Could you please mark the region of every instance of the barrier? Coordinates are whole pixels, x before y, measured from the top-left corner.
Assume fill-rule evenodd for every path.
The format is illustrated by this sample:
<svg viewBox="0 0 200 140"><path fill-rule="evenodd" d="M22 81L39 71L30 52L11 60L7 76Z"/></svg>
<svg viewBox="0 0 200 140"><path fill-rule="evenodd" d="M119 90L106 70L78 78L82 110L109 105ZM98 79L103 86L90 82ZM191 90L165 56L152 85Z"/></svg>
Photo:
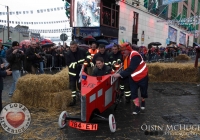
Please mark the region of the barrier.
<svg viewBox="0 0 200 140"><path fill-rule="evenodd" d="M51 72L52 70L52 69L54 65L54 61L52 60L54 60L52 55L50 54L46 54L44 58L44 70L48 70L48 68Z"/></svg>

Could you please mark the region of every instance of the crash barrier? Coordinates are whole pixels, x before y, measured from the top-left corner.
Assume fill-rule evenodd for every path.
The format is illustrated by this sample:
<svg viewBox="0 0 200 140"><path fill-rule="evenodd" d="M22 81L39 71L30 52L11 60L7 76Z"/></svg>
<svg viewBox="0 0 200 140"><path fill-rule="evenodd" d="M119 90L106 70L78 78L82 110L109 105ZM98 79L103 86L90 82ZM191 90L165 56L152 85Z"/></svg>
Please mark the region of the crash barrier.
<svg viewBox="0 0 200 140"><path fill-rule="evenodd" d="M54 65L54 60L53 62L54 59L52 55L50 54L46 54L44 57L44 70L48 70L52 71L52 69Z"/></svg>
<svg viewBox="0 0 200 140"><path fill-rule="evenodd" d="M53 64L54 68L55 68L59 70L61 70L63 66L64 68L66 64L65 65L65 60L64 55L62 56L56 56L52 57L54 64L53 62L54 66Z"/></svg>
<svg viewBox="0 0 200 140"><path fill-rule="evenodd" d="M148 62L151 62L149 63L154 62L174 62L174 58L175 58L180 55L179 54L178 52L173 52L171 53L166 53L168 54L162 53L164 54L159 54L153 53L149 55L149 54L146 55L144 59ZM196 52L194 51L189 51L188 53L184 53L187 54L190 58L194 58L196 56ZM182 54L184 54L183 52Z"/></svg>

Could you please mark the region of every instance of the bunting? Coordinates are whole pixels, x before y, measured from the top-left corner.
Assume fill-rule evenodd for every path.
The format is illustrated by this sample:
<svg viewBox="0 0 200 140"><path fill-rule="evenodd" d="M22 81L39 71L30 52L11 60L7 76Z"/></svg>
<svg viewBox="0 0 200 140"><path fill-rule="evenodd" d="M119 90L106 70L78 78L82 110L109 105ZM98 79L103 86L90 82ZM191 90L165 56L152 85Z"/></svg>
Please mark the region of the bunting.
<svg viewBox="0 0 200 140"><path fill-rule="evenodd" d="M13 31L17 31L23 33L29 33L30 32L35 33L59 33L68 32L72 32L72 28L58 29L31 29L17 28L11 28L8 30ZM7 29L7 27L4 28Z"/></svg>
<svg viewBox="0 0 200 140"><path fill-rule="evenodd" d="M22 24L27 25L31 25L35 24L33 25L40 24L56 24L69 22L69 20L62 20L58 21L42 21L38 22L37 20L37 22L33 21L35 22L32 22L28 21L30 22L22 21L9 21L10 24L18 24L22 25ZM7 20L0 20L0 23L7 23Z"/></svg>
<svg viewBox="0 0 200 140"><path fill-rule="evenodd" d="M65 7L55 7L55 8L41 9L36 10L22 11L11 11L10 10L9 15L16 15L29 14L40 13L53 12L63 10L65 10ZM0 11L0 16L7 15L8 13L9 12L4 12Z"/></svg>

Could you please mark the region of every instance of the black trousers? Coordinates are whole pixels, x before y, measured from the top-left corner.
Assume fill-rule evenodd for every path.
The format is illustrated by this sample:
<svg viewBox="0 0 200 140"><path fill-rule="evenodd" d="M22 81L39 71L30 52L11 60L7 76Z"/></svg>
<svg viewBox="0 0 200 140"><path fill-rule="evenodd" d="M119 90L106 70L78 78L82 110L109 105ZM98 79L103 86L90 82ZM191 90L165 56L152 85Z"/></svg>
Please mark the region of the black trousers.
<svg viewBox="0 0 200 140"><path fill-rule="evenodd" d="M140 87L141 97L144 98L148 98L148 92L147 94L148 86L148 75L142 79L141 80L137 82L133 81L133 80L130 75L129 80L131 92L131 99L133 100L137 98L138 98L138 90Z"/></svg>
<svg viewBox="0 0 200 140"><path fill-rule="evenodd" d="M124 90L124 94L126 97L130 97L131 95L131 93L129 81L129 77L124 77L126 78L120 78L120 88L123 92Z"/></svg>
<svg viewBox="0 0 200 140"><path fill-rule="evenodd" d="M72 97L76 97L76 91L78 87L78 90L81 90L81 83L79 83L79 78L81 77L77 76L71 76L70 74L69 79L69 86L71 87L69 87L72 93Z"/></svg>

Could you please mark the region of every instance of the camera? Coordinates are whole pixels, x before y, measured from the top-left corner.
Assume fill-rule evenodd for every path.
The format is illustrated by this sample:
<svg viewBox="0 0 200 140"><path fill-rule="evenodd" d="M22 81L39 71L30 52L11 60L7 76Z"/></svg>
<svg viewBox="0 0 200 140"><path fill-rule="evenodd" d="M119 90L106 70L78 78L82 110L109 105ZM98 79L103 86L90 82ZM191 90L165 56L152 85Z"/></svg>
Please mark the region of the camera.
<svg viewBox="0 0 200 140"><path fill-rule="evenodd" d="M17 53L21 54L23 52L21 50L17 50Z"/></svg>

